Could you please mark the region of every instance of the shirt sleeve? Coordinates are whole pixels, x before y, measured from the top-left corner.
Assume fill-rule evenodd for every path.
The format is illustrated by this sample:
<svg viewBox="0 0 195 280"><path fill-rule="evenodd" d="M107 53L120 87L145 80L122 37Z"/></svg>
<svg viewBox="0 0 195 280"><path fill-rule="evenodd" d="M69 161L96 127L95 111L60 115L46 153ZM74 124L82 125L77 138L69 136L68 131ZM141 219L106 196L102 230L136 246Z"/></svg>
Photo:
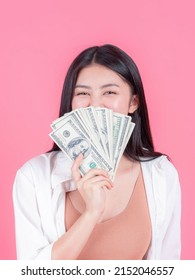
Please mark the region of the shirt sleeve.
<svg viewBox="0 0 195 280"><path fill-rule="evenodd" d="M14 183L13 190L13 197L15 220L16 248L17 254L17 259L42 259L46 260L51 259L51 252L53 243L49 243L48 239L44 236L41 224L38 206L37 203L35 188L31 177L23 173L21 169L17 173Z"/></svg>

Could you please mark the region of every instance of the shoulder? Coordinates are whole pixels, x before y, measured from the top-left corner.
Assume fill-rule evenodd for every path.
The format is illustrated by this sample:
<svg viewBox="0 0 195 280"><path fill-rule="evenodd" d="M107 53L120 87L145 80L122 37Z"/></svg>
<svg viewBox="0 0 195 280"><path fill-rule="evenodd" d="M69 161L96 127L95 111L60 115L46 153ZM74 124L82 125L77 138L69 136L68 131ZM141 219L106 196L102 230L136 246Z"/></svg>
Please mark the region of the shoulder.
<svg viewBox="0 0 195 280"><path fill-rule="evenodd" d="M61 151L54 151L52 152L44 153L30 159L23 164L20 168L20 170L24 172L28 172L29 169L35 169L36 171L40 170L53 169L58 161L62 159L66 162L70 162L70 161L65 154Z"/></svg>
<svg viewBox="0 0 195 280"><path fill-rule="evenodd" d="M141 163L143 172L144 178L148 185L153 186L153 189L155 193L157 191L162 192L164 191L170 194L175 192L180 193L180 184L178 172L176 168L173 164L167 157L163 155L153 160Z"/></svg>
<svg viewBox="0 0 195 280"><path fill-rule="evenodd" d="M48 172L52 169L52 165L56 164L55 163L55 160L57 156L57 153L55 152L50 152L52 153L47 153L41 154L37 156L30 159L23 164L19 169L17 173L20 173L29 178L33 176L33 174L37 174L37 175L42 172L43 173Z"/></svg>
<svg viewBox="0 0 195 280"><path fill-rule="evenodd" d="M176 168L172 162L166 157L168 156L163 155L161 156L156 158L148 161L142 161L141 164L144 169L149 172L152 172L160 174L166 175L167 179L169 177L178 177L178 173Z"/></svg>
<svg viewBox="0 0 195 280"><path fill-rule="evenodd" d="M37 156L29 160L25 163L23 165L18 171L17 173L22 174L23 178L25 176L29 180L35 182L49 181L52 179L53 175L58 174L61 172L66 173L70 170L72 163L72 161L61 151L52 151L54 152L45 153Z"/></svg>
<svg viewBox="0 0 195 280"><path fill-rule="evenodd" d="M51 164L55 159L58 155L58 152L57 151L53 151L55 152L44 153L34 157L28 160L22 165L20 169L24 171L25 170L29 168L29 166L33 166L34 167L44 165Z"/></svg>
<svg viewBox="0 0 195 280"><path fill-rule="evenodd" d="M146 190L149 192L151 190L156 200L160 199L161 203L159 201L158 203L162 204L162 201L167 204L169 200L170 204L170 208L172 207L171 205L173 205L175 200L179 201L181 196L180 183L178 174L177 170L173 164L167 157L163 155L153 160L145 162L142 162L142 168L146 186Z"/></svg>

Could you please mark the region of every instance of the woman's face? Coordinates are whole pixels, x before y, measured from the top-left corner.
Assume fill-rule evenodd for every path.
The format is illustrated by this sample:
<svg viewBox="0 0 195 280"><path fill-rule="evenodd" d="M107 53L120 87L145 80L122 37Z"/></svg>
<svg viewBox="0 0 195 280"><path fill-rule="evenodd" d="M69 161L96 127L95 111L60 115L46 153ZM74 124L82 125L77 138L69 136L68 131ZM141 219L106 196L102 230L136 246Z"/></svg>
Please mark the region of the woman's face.
<svg viewBox="0 0 195 280"><path fill-rule="evenodd" d="M117 73L113 71L108 68L98 64L92 64L82 69L79 73L74 92L72 103L72 110L84 107L92 106L97 107L104 107L112 110L119 113L127 115L128 113L132 113L138 108L138 103L136 95L133 96L132 91L130 87L127 82L120 77Z"/></svg>

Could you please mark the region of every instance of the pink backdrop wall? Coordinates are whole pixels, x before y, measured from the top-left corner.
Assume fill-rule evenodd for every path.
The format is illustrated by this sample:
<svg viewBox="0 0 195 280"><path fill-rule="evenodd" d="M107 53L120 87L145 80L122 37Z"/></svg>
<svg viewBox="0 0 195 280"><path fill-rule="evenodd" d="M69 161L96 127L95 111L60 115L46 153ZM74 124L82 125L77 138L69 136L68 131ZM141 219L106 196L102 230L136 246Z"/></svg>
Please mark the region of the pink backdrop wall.
<svg viewBox="0 0 195 280"><path fill-rule="evenodd" d="M0 259L16 259L15 249L14 222L12 200L12 186L16 170L27 160L51 148L51 141L48 136L51 121L57 117L63 80L67 68L74 57L84 48L97 44L110 43L118 45L132 56L139 67L144 83L156 149L169 154L178 170L182 187L182 259L195 259L195 202L194 166L195 154L194 150L195 132L194 120L195 116L194 66L195 62L195 25L194 14L195 6L193 0L180 1L176 0L135 0L107 1L103 0L95 1L88 0L78 1L53 0L31 1L22 0L14 1L1 1L0 8L0 80L0 96L1 148L0 165L1 169L0 184Z"/></svg>

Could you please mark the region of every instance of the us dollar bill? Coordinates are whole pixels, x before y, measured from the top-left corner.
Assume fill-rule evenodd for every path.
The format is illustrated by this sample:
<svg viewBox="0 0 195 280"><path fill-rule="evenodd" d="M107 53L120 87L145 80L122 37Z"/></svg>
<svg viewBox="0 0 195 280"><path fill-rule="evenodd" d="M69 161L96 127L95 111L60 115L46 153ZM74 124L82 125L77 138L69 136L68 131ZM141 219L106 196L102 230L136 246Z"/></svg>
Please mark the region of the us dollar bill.
<svg viewBox="0 0 195 280"><path fill-rule="evenodd" d="M117 140L115 149L114 154L114 161L113 163L114 167L113 167L115 172L120 161L122 155L123 155L125 147L125 143L127 143L127 137L129 134L129 130L131 122L131 117L124 115L118 116L119 114L118 115L117 113L117 117L121 117L121 123L118 138Z"/></svg>
<svg viewBox="0 0 195 280"><path fill-rule="evenodd" d="M95 168L102 168L109 172L111 179L114 179L118 165L134 128L135 124L131 121L131 117L122 114L116 113L109 109L97 107L88 107L84 108L79 108L68 113L54 121L51 125L53 132L49 135L60 148L63 151L73 160L82 152L84 155L84 160L80 167L81 174L85 175L88 169Z"/></svg>
<svg viewBox="0 0 195 280"><path fill-rule="evenodd" d="M81 111L86 116L86 120L88 123L90 130L91 128L91 133L95 133L96 138L97 140L100 144L105 155L106 156L109 156L108 154L107 151L106 146L104 142L104 139L102 139L102 135L100 125L99 126L100 122L99 118L97 118L97 115L95 110L94 107L85 107L87 108L82 108ZM108 157L108 161L109 159L109 157Z"/></svg>
<svg viewBox="0 0 195 280"><path fill-rule="evenodd" d="M135 126L135 123L131 122L130 122L128 126L129 126L127 132L126 138L123 145L124 145L124 151L126 147L130 138Z"/></svg>
<svg viewBox="0 0 195 280"><path fill-rule="evenodd" d="M54 131L56 129L63 125L65 118L73 112L68 112L70 113L67 113L57 119L52 122L51 127Z"/></svg>
<svg viewBox="0 0 195 280"><path fill-rule="evenodd" d="M91 132L89 129L89 127L87 127L86 122L80 114L79 115L80 110L78 109L75 110L65 114L64 116L59 118L58 121L53 122L51 126L53 130L54 130L64 125L65 125L66 121L67 118L71 118L76 125L82 130L80 131L84 131L86 135L94 145L100 152L104 153L100 144L97 140L95 133Z"/></svg>
<svg viewBox="0 0 195 280"><path fill-rule="evenodd" d="M112 110L111 110L104 108L96 107L95 110L97 116L98 122L100 128L101 138L107 154L108 155L111 162L112 162L112 145L113 140L112 142L113 135L112 130Z"/></svg>
<svg viewBox="0 0 195 280"><path fill-rule="evenodd" d="M116 152L117 144L119 140L119 136L120 136L122 130L123 118L121 115L122 114L117 113L113 113L113 155L112 153L113 160L113 162L115 157L117 158L118 156Z"/></svg>
<svg viewBox="0 0 195 280"><path fill-rule="evenodd" d="M63 121L63 125L57 128L49 134L53 140L60 148L71 160L75 160L78 155L82 153L84 157L79 169L82 175L86 174L90 169L96 168L103 169L107 171L111 178L113 177L113 168L111 165L99 151L88 136L85 130L81 130L79 126L75 124L74 120L69 116Z"/></svg>

